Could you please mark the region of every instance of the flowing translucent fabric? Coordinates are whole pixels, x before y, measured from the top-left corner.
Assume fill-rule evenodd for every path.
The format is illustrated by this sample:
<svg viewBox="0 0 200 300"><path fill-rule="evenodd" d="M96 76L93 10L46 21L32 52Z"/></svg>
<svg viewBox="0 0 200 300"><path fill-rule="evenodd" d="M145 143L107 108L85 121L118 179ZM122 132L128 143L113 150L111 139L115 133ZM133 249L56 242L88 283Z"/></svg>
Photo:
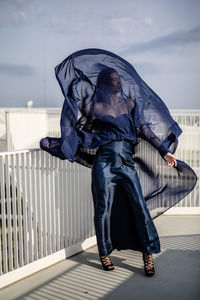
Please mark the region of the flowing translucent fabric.
<svg viewBox="0 0 200 300"><path fill-rule="evenodd" d="M55 68L55 73L65 98L60 119L61 133L61 138L47 137L40 140L40 147L54 156L91 167L97 150L100 146L112 141L119 141L124 140L130 142L134 147L133 157L139 176L144 197L153 219L177 203L190 193L196 184L197 178L193 170L185 163L178 160L178 166L172 168L168 167L163 157L167 152L175 153L178 143L178 138L182 131L179 126L173 119L164 103L159 97L142 79L133 67L125 60L111 52L99 49L86 49L73 53Z"/></svg>

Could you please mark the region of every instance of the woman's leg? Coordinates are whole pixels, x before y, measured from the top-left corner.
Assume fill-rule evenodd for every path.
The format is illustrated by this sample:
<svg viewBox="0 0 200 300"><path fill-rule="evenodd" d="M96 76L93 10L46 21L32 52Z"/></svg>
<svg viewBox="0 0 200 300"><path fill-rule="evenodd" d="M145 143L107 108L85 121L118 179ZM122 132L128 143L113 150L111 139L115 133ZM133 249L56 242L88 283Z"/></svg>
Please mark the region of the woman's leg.
<svg viewBox="0 0 200 300"><path fill-rule="evenodd" d="M141 251L143 254L144 267L144 271L147 276L153 276L155 272L153 258L152 253L160 253L160 243L157 231L149 212L145 200L143 196L141 187L137 172L134 166L131 171L132 175L131 174L132 181L126 181L127 184L126 189L130 189L130 203L134 213L134 217L136 226L141 247Z"/></svg>
<svg viewBox="0 0 200 300"><path fill-rule="evenodd" d="M106 175L110 174L109 173L109 167L104 168L98 163L94 163L92 171L92 191L94 207L94 223L96 234L98 250L103 269L107 271L112 270L115 268L109 256L113 249L111 240L110 235L110 218L114 192L114 187L111 181L111 177Z"/></svg>
<svg viewBox="0 0 200 300"><path fill-rule="evenodd" d="M128 193L129 191L129 199L132 209L134 217L136 229L138 234L138 237L140 242L141 252L151 254L160 252L160 242L159 238L158 233L152 219L148 209L144 198L142 193L142 189L140 183L136 169L133 167L131 171L131 175L130 175L132 180L126 180L126 184L125 182L124 186Z"/></svg>
<svg viewBox="0 0 200 300"><path fill-rule="evenodd" d="M113 249L111 240L110 235L110 220L111 210L113 199L113 195L114 187L112 183L110 178L106 178L104 172L101 170L97 170L94 165L92 172L92 190L94 209L94 223L96 234L97 242L99 253L99 255L104 256L109 255Z"/></svg>
<svg viewBox="0 0 200 300"><path fill-rule="evenodd" d="M123 187L129 196L128 198L133 214L134 221L140 245L140 252L145 253L151 254L160 252L160 243L158 234L146 204L146 202L143 196L141 187L138 175L136 170L134 166L132 166L127 168L124 172Z"/></svg>

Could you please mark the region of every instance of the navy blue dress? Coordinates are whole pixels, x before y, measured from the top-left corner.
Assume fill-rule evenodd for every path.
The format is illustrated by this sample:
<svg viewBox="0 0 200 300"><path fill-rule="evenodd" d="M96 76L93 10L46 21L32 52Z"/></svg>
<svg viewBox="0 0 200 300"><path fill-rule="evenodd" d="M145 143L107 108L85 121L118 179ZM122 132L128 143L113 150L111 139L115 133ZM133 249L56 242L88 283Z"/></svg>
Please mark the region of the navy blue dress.
<svg viewBox="0 0 200 300"><path fill-rule="evenodd" d="M170 168L166 166L166 162L162 157L168 152L175 153L178 143L178 138L182 131L178 124L174 121L165 104L153 90L145 83L132 66L122 58L113 53L99 49L86 49L74 53L69 56L55 68L55 73L65 99L63 104L60 122L61 130L61 138L47 137L40 140L40 147L54 156L81 164L92 169L92 190L94 205L94 221L100 255L107 255L114 249L132 249L150 253L157 253L161 250L158 235L152 220L180 201L193 190L196 184L197 177L194 171L184 162L177 160L177 167ZM159 157L154 155L156 151L160 153ZM141 151L144 146L147 151ZM168 168L166 173L161 171Z"/></svg>
<svg viewBox="0 0 200 300"><path fill-rule="evenodd" d="M160 253L160 243L157 231L151 217L145 201L133 158L134 149L134 145L136 141L133 119L130 114L123 114L116 118L108 115L99 120L99 126L103 128L101 137L103 141L107 141L100 146L97 152L93 163L92 174L92 191L94 207L94 220L98 249L100 255L108 255L115 249L119 250L126 249L136 250L147 253Z"/></svg>

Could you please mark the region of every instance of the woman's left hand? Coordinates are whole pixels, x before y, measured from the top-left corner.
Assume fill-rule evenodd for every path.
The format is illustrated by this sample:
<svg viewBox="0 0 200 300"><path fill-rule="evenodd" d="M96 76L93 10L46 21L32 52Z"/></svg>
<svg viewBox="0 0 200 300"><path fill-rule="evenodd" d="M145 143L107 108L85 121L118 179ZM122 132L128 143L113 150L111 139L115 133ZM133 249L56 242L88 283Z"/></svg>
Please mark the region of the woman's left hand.
<svg viewBox="0 0 200 300"><path fill-rule="evenodd" d="M167 162L169 167L170 166L172 167L175 166L176 167L177 166L177 162L175 157L169 152L164 156L164 158Z"/></svg>

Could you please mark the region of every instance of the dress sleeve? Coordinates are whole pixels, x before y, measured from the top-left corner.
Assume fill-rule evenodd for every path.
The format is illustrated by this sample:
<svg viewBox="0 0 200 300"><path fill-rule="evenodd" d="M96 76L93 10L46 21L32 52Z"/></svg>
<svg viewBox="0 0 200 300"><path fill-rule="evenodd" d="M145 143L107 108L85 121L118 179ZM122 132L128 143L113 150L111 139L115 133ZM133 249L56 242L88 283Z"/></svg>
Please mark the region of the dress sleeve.
<svg viewBox="0 0 200 300"><path fill-rule="evenodd" d="M138 136L146 140L156 148L159 152L162 157L163 157L169 152L170 152L166 146L162 143L157 135L153 133L153 132L148 125L144 123L140 116L138 107L137 103L135 103L134 112L134 121L137 133L137 137Z"/></svg>

